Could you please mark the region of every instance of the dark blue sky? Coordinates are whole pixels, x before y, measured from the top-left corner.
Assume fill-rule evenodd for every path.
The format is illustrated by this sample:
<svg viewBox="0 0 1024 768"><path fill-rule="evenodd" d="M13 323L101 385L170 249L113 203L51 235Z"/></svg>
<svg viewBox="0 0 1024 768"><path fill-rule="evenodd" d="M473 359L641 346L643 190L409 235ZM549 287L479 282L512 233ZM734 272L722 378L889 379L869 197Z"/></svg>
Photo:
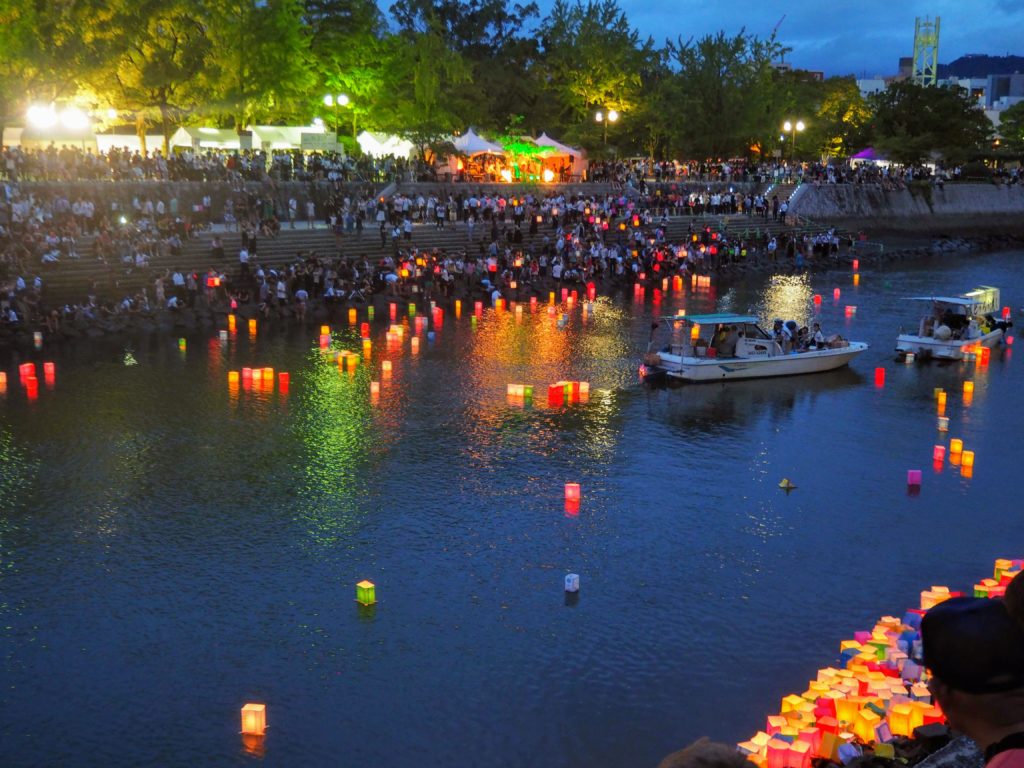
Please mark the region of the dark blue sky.
<svg viewBox="0 0 1024 768"><path fill-rule="evenodd" d="M786 58L798 67L825 71L826 76L853 74L859 77L895 74L899 57L912 55L915 16L941 17L939 59L942 64L968 53L1024 55L1024 0L794 0L790 2L690 0L619 0L633 25L645 36L650 34L660 45L666 37L698 37L722 29L731 34L744 27L750 32L766 38L784 13L786 17L779 28L780 41L794 50Z"/></svg>

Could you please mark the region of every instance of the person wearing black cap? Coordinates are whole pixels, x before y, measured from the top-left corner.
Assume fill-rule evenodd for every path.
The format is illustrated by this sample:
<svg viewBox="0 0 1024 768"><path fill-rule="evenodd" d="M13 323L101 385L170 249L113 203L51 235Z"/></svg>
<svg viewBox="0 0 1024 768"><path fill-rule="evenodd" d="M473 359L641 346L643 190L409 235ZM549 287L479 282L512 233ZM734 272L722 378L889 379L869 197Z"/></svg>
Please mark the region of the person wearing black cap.
<svg viewBox="0 0 1024 768"><path fill-rule="evenodd" d="M930 690L952 726L976 741L984 752L987 768L1024 768L1024 576L1019 575L1007 586L1005 599L954 598L936 605L924 616L921 627L924 662L931 672Z"/></svg>

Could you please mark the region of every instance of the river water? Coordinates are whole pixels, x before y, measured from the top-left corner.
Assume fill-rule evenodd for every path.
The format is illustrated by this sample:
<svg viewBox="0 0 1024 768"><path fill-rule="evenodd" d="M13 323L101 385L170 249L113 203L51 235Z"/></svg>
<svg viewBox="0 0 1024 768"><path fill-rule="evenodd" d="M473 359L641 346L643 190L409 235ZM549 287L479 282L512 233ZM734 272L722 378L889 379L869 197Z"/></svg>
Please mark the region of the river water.
<svg viewBox="0 0 1024 768"><path fill-rule="evenodd" d="M28 402L8 358L8 389L0 401L0 740L4 766L193 765L502 766L645 766L702 735L729 741L748 738L788 692L803 691L816 669L836 660L839 641L916 602L919 591L937 583L963 588L987 574L995 557L1021 557L1024 523L1012 499L1024 491L1016 442L1024 425L1022 349L996 349L988 367L896 364L892 352L898 327L917 324L918 309L901 297L998 285L1005 303L1019 308L1024 291L1019 252L945 259L864 272L856 288L849 271L745 283L639 303L628 296L601 300L585 321L578 307L563 330L547 313L457 318L447 314L432 344L385 353L383 318L373 324L374 363L343 376L317 350L315 329L231 340L190 337L183 352L172 339L76 345L56 355L56 383ZM826 329L873 345L847 369L817 376L650 391L637 383L637 362L654 315L677 309L754 311L766 318L810 318L814 293L825 296L817 315ZM972 479L954 467L932 468L931 447L939 441L932 390L949 391L950 433L977 454ZM292 374L289 394L228 390L228 369L265 364ZM238 709L247 701L267 702L269 728L263 745L243 744ZM547 409L546 385L562 378L590 381L589 403ZM524 407L505 402L507 382L535 384L538 403ZM354 603L356 581L374 580L379 603L368 611ZM367 393L385 355L395 363L377 403ZM584 498L577 514L565 512L563 483L579 481ZM562 580L568 571L581 574L579 601L567 601ZM924 470L920 494L907 494L906 470ZM357 346L348 328L336 331L334 346ZM960 397L965 377L977 382L970 407ZM873 386L874 367L886 366L885 388ZM787 495L776 486L785 476L799 487Z"/></svg>

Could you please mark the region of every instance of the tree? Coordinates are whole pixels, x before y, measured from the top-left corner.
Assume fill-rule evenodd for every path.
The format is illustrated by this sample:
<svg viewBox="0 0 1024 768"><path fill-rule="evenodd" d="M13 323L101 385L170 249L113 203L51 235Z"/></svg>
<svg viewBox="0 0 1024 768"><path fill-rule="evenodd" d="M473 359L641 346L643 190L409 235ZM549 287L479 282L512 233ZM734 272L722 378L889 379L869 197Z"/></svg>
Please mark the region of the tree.
<svg viewBox="0 0 1024 768"><path fill-rule="evenodd" d="M381 61L384 55L384 25L382 16L374 0L305 0L304 20L313 70L318 73L316 86L310 95L310 111L315 114L320 108L322 97L327 94L334 96L343 94L349 97L349 103L344 107L345 117L351 119L353 140L356 136L358 123L367 121L376 109L382 92Z"/></svg>
<svg viewBox="0 0 1024 768"><path fill-rule="evenodd" d="M423 32L409 31L387 38L385 72L387 97L380 105L378 120L382 128L406 138L420 148L421 156L426 159L430 147L464 127L462 121L468 96L463 88L471 79L471 70L460 54L449 47L439 28L435 27Z"/></svg>
<svg viewBox="0 0 1024 768"><path fill-rule="evenodd" d="M210 5L208 30L215 54L215 87L220 100L214 103L212 111L222 113L239 131L256 120L282 120L295 119L308 114L309 94L315 90L316 80L312 69L301 0L218 0Z"/></svg>
<svg viewBox="0 0 1024 768"><path fill-rule="evenodd" d="M195 4L186 0L117 0L101 3L91 15L95 31L85 37L87 58L95 66L85 69L84 79L91 84L96 97L119 110L130 110L135 114L140 140L144 142L146 122L155 121L162 129L164 153L168 152L172 128L202 103L207 93L205 76L210 70L212 49L205 25L195 12Z"/></svg>
<svg viewBox="0 0 1024 768"><path fill-rule="evenodd" d="M854 77L846 77L830 78L824 82L820 102L815 114L814 126L820 133L821 138L819 142L822 156L826 159L833 156L845 157L865 146L869 138L872 113L862 95Z"/></svg>
<svg viewBox="0 0 1024 768"><path fill-rule="evenodd" d="M1019 156L1024 156L1024 102L1020 102L1003 111L1000 115L1000 119L998 131L1007 149Z"/></svg>
<svg viewBox="0 0 1024 768"><path fill-rule="evenodd" d="M910 164L923 162L938 156L951 163L962 162L986 145L992 132L992 126L982 110L963 92L957 88L924 87L907 81L892 84L883 92L873 95L870 101L874 111L875 146L896 162Z"/></svg>
<svg viewBox="0 0 1024 768"><path fill-rule="evenodd" d="M651 40L642 42L615 0L588 0L585 6L580 0L571 5L563 0L556 0L551 12L540 27L543 56L541 65L546 73L546 94L556 103L564 133L569 140L580 140L592 146L597 143L597 128L594 118L597 111L614 110L626 118L637 107L641 89L641 73L653 47Z"/></svg>
<svg viewBox="0 0 1024 768"><path fill-rule="evenodd" d="M728 37L722 32L684 43L680 39L667 45L668 54L675 64L678 95L676 122L676 146L687 154L715 158L749 155L751 146L768 146L777 136L785 105L778 87L778 78L771 64L788 51L772 37L762 40L741 30L736 36Z"/></svg>

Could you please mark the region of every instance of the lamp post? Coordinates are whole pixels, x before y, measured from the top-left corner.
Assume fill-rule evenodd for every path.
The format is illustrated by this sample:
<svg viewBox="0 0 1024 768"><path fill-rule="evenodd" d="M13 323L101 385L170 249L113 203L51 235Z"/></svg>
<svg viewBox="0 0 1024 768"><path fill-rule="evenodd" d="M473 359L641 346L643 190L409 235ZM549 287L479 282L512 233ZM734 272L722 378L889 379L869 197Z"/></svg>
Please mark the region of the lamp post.
<svg viewBox="0 0 1024 768"><path fill-rule="evenodd" d="M334 115L334 131L337 136L339 131L338 112L338 107L348 106L350 102L349 97L345 94L339 94L336 96L328 94L323 97L323 104L328 107L333 107ZM353 114L353 126L354 124L354 112Z"/></svg>
<svg viewBox="0 0 1024 768"><path fill-rule="evenodd" d="M604 145L607 145L607 131L608 123L615 123L619 117L619 113L613 109L609 109L606 114L602 111L595 112L595 122L602 124L603 130L603 141Z"/></svg>
<svg viewBox="0 0 1024 768"><path fill-rule="evenodd" d="M783 125L783 130L791 135L791 160L795 160L795 148L796 134L805 130L805 123L801 120L794 121L786 120Z"/></svg>

